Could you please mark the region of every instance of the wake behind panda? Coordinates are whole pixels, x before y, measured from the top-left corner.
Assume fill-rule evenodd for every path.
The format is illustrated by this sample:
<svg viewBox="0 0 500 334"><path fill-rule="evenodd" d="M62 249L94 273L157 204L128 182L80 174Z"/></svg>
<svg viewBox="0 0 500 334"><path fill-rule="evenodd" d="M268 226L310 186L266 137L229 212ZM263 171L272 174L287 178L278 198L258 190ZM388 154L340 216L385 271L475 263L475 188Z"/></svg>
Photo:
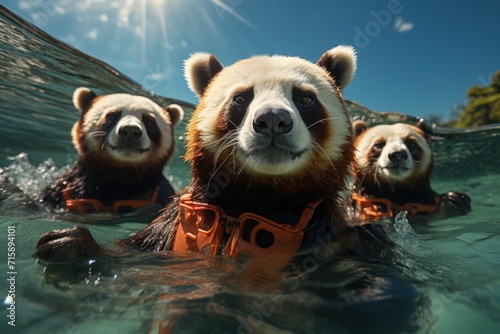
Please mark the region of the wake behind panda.
<svg viewBox="0 0 500 334"><path fill-rule="evenodd" d="M275 56L256 56L224 67L214 55L203 53L194 54L185 63L185 75L190 87L201 99L188 124L186 160L191 164L191 182L162 212L150 225L120 243L144 251L196 252L208 255L225 255L234 258L258 258L287 259L301 251L322 243L334 243L337 250L344 249L351 254L372 251L390 243L380 226L374 225L355 227L348 226L344 209L339 202L341 192L346 190L346 182L353 159L353 133L341 92L350 83L356 67L355 53L351 47L339 46L324 53L315 64L297 57ZM87 253L98 254L106 253L94 240L85 226L79 226L69 229L50 232L40 238L35 256L47 262L54 259L71 261ZM57 252L67 244L73 251Z"/></svg>
<svg viewBox="0 0 500 334"><path fill-rule="evenodd" d="M392 217L401 211L407 211L410 216L417 217L424 217L445 218L467 214L471 209L471 198L462 192L452 191L442 194L438 194L431 188L430 179L433 167L433 153L429 142L423 129L423 125L420 121L416 126L402 123L378 125L368 129L364 121L355 121L353 125L355 134L356 160L353 173L353 203L356 215L365 220L378 220L385 217Z"/></svg>
<svg viewBox="0 0 500 334"><path fill-rule="evenodd" d="M75 90L73 97L73 104L82 113L72 130L73 143L78 153L78 161L54 183L44 188L39 201L54 208L60 208L81 214L108 211L116 213L123 213L153 204L166 205L175 191L163 174L163 170L174 151L173 127L182 120L183 112L180 106L173 104L164 109L146 97L123 94L114 94L98 96L90 89L82 87Z"/></svg>

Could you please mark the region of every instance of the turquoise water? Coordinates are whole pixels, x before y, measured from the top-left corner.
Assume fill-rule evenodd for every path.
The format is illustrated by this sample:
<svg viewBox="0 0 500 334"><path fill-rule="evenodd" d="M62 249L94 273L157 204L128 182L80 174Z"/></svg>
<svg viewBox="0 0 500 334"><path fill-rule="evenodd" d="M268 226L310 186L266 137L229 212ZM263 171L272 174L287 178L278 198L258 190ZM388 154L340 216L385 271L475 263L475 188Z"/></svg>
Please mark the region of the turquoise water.
<svg viewBox="0 0 500 334"><path fill-rule="evenodd" d="M433 142L436 159L433 185L436 191L462 190L473 198L473 210L468 216L424 223L408 221L415 233L411 235L398 234L392 221L384 222L386 230L400 246L391 260L346 258L321 261L278 282L265 280L258 276L248 274L248 269L232 261L202 258L194 254L181 256L169 253L153 254L126 254L120 259L97 259L78 268L44 268L31 257L41 234L49 230L69 227L82 220L70 215L47 213L33 204L32 200L41 189L76 160L76 155L70 139L70 129L78 115L71 103L71 94L76 87L88 86L100 93L123 92L145 95L163 105L178 101L152 95L110 67L55 40L1 8L0 17L0 215L0 297L4 302L11 286L5 283L15 269L15 327L10 326L8 304L3 304L0 313L0 333L138 333L158 332L161 324L174 324L174 333L334 333L375 332L402 333L418 327L420 332L461 333L497 333L500 327L500 226L498 198L500 183L499 165L500 125L461 131L435 128ZM98 242L109 245L118 238L125 237L144 226L134 217L120 218L105 216L85 220ZM188 166L182 160L184 122L176 128L177 152L165 172L177 189L188 183ZM376 114L354 103L348 103L352 117L368 119L374 123L417 120L402 114ZM8 269L8 252L9 232L15 243L14 269ZM193 106L183 103L188 118ZM377 289L388 283L391 289ZM407 310L409 304L416 306Z"/></svg>

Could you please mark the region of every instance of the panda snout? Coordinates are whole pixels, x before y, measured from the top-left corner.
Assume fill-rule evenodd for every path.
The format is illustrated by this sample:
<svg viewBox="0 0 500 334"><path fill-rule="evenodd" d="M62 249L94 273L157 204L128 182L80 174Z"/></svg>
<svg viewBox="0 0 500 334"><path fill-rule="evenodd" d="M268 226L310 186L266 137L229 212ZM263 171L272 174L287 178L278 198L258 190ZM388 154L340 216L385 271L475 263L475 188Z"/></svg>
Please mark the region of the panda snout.
<svg viewBox="0 0 500 334"><path fill-rule="evenodd" d="M118 135L123 139L138 139L142 137L142 129L137 125L124 125L120 127L118 131Z"/></svg>
<svg viewBox="0 0 500 334"><path fill-rule="evenodd" d="M399 149L401 150L392 151L392 152L388 154L388 157L392 164L393 163L401 163L407 160L408 158L408 154L406 150L404 149Z"/></svg>
<svg viewBox="0 0 500 334"><path fill-rule="evenodd" d="M293 122L290 114L287 110L283 109L273 108L266 108L256 111L253 121L253 128L256 133L262 134L271 137L273 137L288 133L292 130L293 126Z"/></svg>

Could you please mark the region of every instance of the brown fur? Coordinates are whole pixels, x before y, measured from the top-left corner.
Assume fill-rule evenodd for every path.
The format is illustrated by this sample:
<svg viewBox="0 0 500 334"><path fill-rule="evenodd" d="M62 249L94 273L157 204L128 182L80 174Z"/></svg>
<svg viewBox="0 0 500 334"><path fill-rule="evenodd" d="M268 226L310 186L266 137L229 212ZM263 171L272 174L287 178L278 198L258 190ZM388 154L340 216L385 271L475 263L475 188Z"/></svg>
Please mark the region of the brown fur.
<svg viewBox="0 0 500 334"><path fill-rule="evenodd" d="M186 161L190 162L192 179L189 185L164 208L160 216L143 230L120 242L121 246L128 246L138 250L158 251L171 250L179 221L179 199L183 193L192 193L194 201L221 206L227 214L236 217L246 212L254 213L283 224L295 225L309 202L322 200L304 232L301 249L305 249L321 242L336 242L336 237L349 230L344 211L339 202L341 194L346 188L346 182L353 159L353 134L350 128L337 129L342 135L335 133L326 125L330 122L350 122L335 79L340 77L342 86L348 85L351 75L339 74L338 69L330 67L322 69L311 65L306 66L325 79L322 99L330 99L331 94L338 94L340 107L344 118L332 119L324 116L325 108L318 99L319 106L313 112L324 118L317 121L311 119L307 130L319 143L308 148L312 154L291 172L262 173L239 162L232 148L226 145L224 134L230 131L229 127L217 126L221 121L230 119L230 112L227 101L218 103L217 122L211 122L210 136L216 133L217 137L212 144L203 144L198 125L207 120L202 113L207 111L207 102L209 94L220 94L219 90L213 91L212 86L221 76L222 67L213 55L199 54L194 57L191 76L195 81L189 82L191 89L199 94L201 99L188 124ZM352 238L341 242L346 244L339 248L354 253L361 253L391 245L380 227L367 228L363 230L352 230ZM53 254L65 241L56 237L68 238L71 233L71 247L76 248L74 238L80 242L93 244L87 233L83 233L80 229L49 232L37 246L36 257L48 261L59 256ZM334 60L326 56L318 63L318 67L333 66L339 61L343 63L343 68L354 68L355 64L348 65L349 49ZM335 135L338 144L335 148L335 159L331 158L322 146L330 143ZM87 252L101 255L102 249L96 246ZM204 87L208 77L212 80ZM340 108L333 104L327 108ZM365 247L373 243L376 247ZM226 119L220 115L229 115Z"/></svg>
<svg viewBox="0 0 500 334"><path fill-rule="evenodd" d="M81 112L81 116L72 129L73 142L78 153L78 161L54 183L45 188L40 195L40 202L55 208L64 208L63 190L71 183L71 199L96 199L108 206L119 200L147 199L151 197L156 188L160 189L157 203L163 205L167 204L169 199L175 192L163 174L163 169L173 153L174 145L173 124L179 121L182 116L182 110L176 106L169 106L162 110L172 129L169 138L163 138L159 130L155 138L150 138L154 144L153 151L142 161L133 163L116 160L103 149L107 136L95 136L84 131L84 124L91 109L105 96L98 96L90 90L85 88L80 88L75 91L74 98L74 104ZM161 151L157 149L161 141L173 143ZM106 118L102 118L97 124L93 131L100 129ZM89 136L99 143L90 147L88 140Z"/></svg>
<svg viewBox="0 0 500 334"><path fill-rule="evenodd" d="M431 188L430 178L433 170L433 157L431 152L430 161L424 169L418 173L414 172L411 176L403 180L397 181L393 180L389 181L376 175L375 169L362 169L356 160L353 166L353 192L366 197L383 198L387 199L396 204L401 205L408 203L415 203L427 205L434 205L437 196L441 201L435 216L443 218L453 216L465 214L470 211L470 198L465 194L455 191L446 193L439 195ZM365 136L371 135L370 130L362 121L357 121L353 123L353 130L356 135L355 144L356 150L360 150L360 143ZM380 156L370 151L363 152L366 159L372 167ZM426 140L430 148L430 143L420 123L413 127L414 133ZM417 158L421 158L423 154L423 149L417 150L411 155ZM371 141L376 144L380 139L376 139Z"/></svg>
<svg viewBox="0 0 500 334"><path fill-rule="evenodd" d="M353 189L361 195L386 198L397 204L403 204L409 202L415 202L425 204L434 204L433 198L435 194L430 187L430 176L432 172L433 164L433 159L427 167L423 174L415 175L400 182L389 183L377 182L375 173L366 173L360 169L357 163L353 163L353 173L354 177L353 182ZM358 143L367 132L365 131L356 138L354 147L358 147ZM371 161L377 158L372 156L370 152L366 152L366 159Z"/></svg>
<svg viewBox="0 0 500 334"><path fill-rule="evenodd" d="M200 103L189 121L187 131L187 151L184 159L191 164L192 180L183 193L192 192L196 201L222 206L229 215L237 216L245 212L253 212L282 223L295 225L308 202L323 199L314 216L303 243L304 246L309 246L323 236L330 235L346 227L345 215L338 203L340 191L344 189L350 163L353 159L352 131L349 131L347 143L342 147L341 159L330 161L319 150L302 172L284 176L270 176L262 174L248 173L241 166L233 165L234 159L231 155L231 150L225 150L217 160L226 162L219 166L214 166L214 154L203 145L197 127L206 105L205 96L202 96ZM143 231L124 242L144 249L167 250L171 248L178 221L178 199L167 206L163 213ZM309 129L321 143L332 135L321 122ZM332 78L327 76L335 92L340 93ZM203 92L211 91L209 86ZM344 107L343 111L347 118L347 112Z"/></svg>

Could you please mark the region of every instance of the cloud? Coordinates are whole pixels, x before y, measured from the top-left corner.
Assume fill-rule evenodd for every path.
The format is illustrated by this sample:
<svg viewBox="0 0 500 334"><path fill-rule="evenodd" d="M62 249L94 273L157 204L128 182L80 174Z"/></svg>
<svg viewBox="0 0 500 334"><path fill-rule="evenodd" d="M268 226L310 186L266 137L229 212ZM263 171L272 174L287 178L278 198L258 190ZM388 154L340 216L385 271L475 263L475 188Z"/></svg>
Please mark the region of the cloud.
<svg viewBox="0 0 500 334"><path fill-rule="evenodd" d="M410 22L405 22L402 17L398 17L395 22L394 27L395 30L399 33L404 33L410 31L414 28L414 24Z"/></svg>
<svg viewBox="0 0 500 334"><path fill-rule="evenodd" d="M19 8L23 10L30 11L32 10L32 5L27 1L20 1L18 4Z"/></svg>
<svg viewBox="0 0 500 334"><path fill-rule="evenodd" d="M98 36L98 31L97 29L93 29L89 31L85 34L85 38L91 39L92 40L96 40Z"/></svg>
<svg viewBox="0 0 500 334"><path fill-rule="evenodd" d="M117 26L119 27L129 27L130 25L130 18L131 12L129 7L125 6L122 6L118 12L117 22Z"/></svg>
<svg viewBox="0 0 500 334"><path fill-rule="evenodd" d="M76 37L74 35L70 34L67 35L67 36L63 38L63 41L67 43L72 45L76 45L77 41Z"/></svg>
<svg viewBox="0 0 500 334"><path fill-rule="evenodd" d="M169 79L168 74L169 73L162 72L158 72L156 73L152 73L147 75L146 78L147 80L156 81L165 81Z"/></svg>

